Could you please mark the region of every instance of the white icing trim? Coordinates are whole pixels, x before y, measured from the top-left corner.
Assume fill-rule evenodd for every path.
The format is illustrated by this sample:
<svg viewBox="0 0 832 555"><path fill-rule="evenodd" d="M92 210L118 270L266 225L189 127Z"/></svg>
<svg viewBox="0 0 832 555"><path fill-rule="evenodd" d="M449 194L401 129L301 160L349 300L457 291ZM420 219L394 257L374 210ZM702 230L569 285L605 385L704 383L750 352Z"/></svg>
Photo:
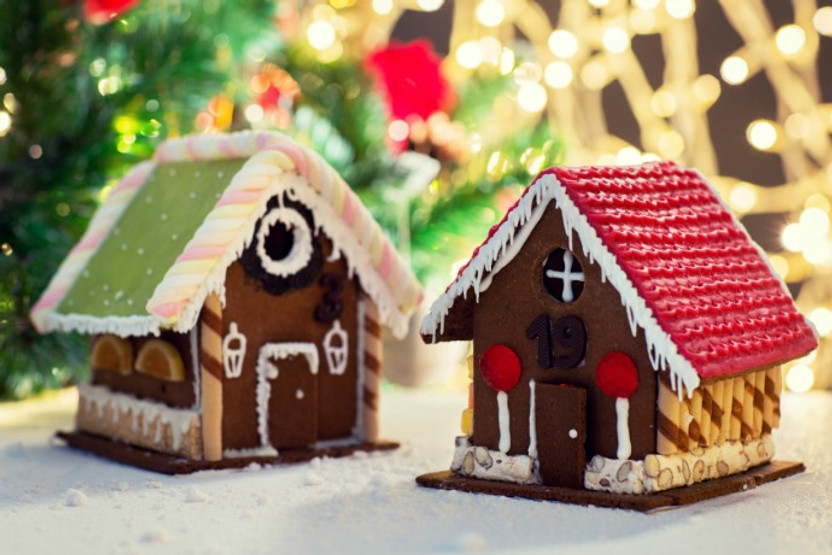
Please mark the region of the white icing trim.
<svg viewBox="0 0 832 555"><path fill-rule="evenodd" d="M500 436L498 446L501 453L507 453L511 445L510 418L510 414L508 404L508 398L507 393L503 391L497 392L498 416Z"/></svg>
<svg viewBox="0 0 832 555"><path fill-rule="evenodd" d="M468 290L473 288L477 297L482 290L482 283L489 284L493 275L508 264L518 252L551 201L561 210L566 235L569 239L569 249L573 250L573 231L577 236L590 263L598 263L602 273L602 280L608 280L619 293L634 335L639 327L644 330L647 350L653 370L668 370L672 388L682 397L684 387L690 397L701 380L690 362L682 356L669 336L659 325L652 312L609 250L603 243L585 217L568 196L564 187L553 174L544 174L535 181L515 207L461 274L433 304L421 327L421 335L432 337L435 343L437 335L444 333L444 321L457 298L466 295Z"/></svg>
<svg viewBox="0 0 832 555"><path fill-rule="evenodd" d="M330 329L324 337L323 342L324 353L326 358L330 374L339 376L344 374L348 365L349 349L349 337L347 332L340 326L340 321L336 319ZM340 341L340 345L334 345L335 340Z"/></svg>
<svg viewBox="0 0 832 555"><path fill-rule="evenodd" d="M89 335L110 333L122 337L137 336L160 335L161 326L159 320L152 315L144 316L108 316L103 318L84 314L64 314L52 311L48 313L44 326L46 331L76 332Z"/></svg>
<svg viewBox="0 0 832 555"><path fill-rule="evenodd" d="M231 379L238 378L242 375L243 363L247 348L247 340L246 336L239 332L238 327L236 322L231 322L229 328L229 333L223 338L222 345L222 351L223 365L226 378ZM239 346L235 347L231 345L232 341L237 341Z"/></svg>
<svg viewBox="0 0 832 555"><path fill-rule="evenodd" d="M311 374L317 374L319 365L318 350L314 343L302 342L283 342L281 343L266 343L259 350L256 369L257 377L257 401L258 431L261 441L261 447L266 448L271 447L268 430L268 419L269 415L268 406L271 393L271 381L279 376L279 369L275 364L271 363L270 359L282 360L297 355L306 356Z"/></svg>
<svg viewBox="0 0 832 555"><path fill-rule="evenodd" d="M398 303L378 272L373 269L370 251L362 245L328 202L307 185L306 180L297 174L280 172L261 198L259 208L254 210L248 221L237 230L236 235L211 272L200 282L200 287L180 313L179 317L172 327L176 331L186 331L195 324L205 298L211 293L217 293L225 306L225 277L227 268L239 257L251 241L256 223L265 210L266 204L272 197L286 193L289 199L300 202L309 208L315 216L315 231L322 229L332 243L333 249L339 251L346 260L350 276L357 274L366 293L378 306L380 320L388 326L396 337L401 338L407 333L409 317L398 310ZM259 163L254 156L246 164Z"/></svg>
<svg viewBox="0 0 832 555"><path fill-rule="evenodd" d="M271 274L282 277L287 277L295 274L306 266L311 259L313 250L312 245L313 238L308 224L301 214L295 210L283 208L276 208L271 210L263 217L256 238L256 252L264 269ZM287 256L281 260L273 260L265 250L265 242L274 224L279 222L283 223L293 236L293 245Z"/></svg>
<svg viewBox="0 0 832 555"><path fill-rule="evenodd" d="M186 305L170 320L154 314L128 317L59 314L50 308L42 317L44 330L78 331L89 334L110 333L124 337L131 336L158 335L163 327L182 333L187 332L195 325L206 296L215 292L225 306L225 275L227 269L252 242L256 222L266 211L267 201L286 192L290 199L301 201L315 214L316 231L322 229L333 243L333 252L330 257L344 256L351 276L357 273L364 291L378 306L380 322L389 327L396 338L403 338L407 333L410 309L400 310L401 303L406 301L396 296L416 285L414 277L403 264L393 246L389 247L395 259L394 270L402 274L401 286L394 291L373 265L372 251L379 235L387 245L378 225L360 201L338 175L315 153L298 145L279 133L255 133L245 132L232 135L233 156L215 153L218 137L208 136L168 141L158 148L154 159L159 163L189 161L189 149L199 152L209 151L199 159L249 158L232 179L226 190L246 190L245 184L253 180L269 183L243 223L210 217L226 208L215 208L197 230L195 236L216 236L216 242L208 243L226 245L224 251L212 268L204 274L181 275L168 269L148 302L148 309L166 302L163 287L169 289L180 280L183 287L196 287L196 291L188 297ZM328 171L314 173L313 178L321 193L310 182L293 171L286 171L275 162L275 153L269 146L287 144L304 152ZM339 187L355 204L356 218L364 222L363 231L351 229L322 194L330 193L333 187Z"/></svg>
<svg viewBox="0 0 832 555"><path fill-rule="evenodd" d="M365 417L364 398L364 386L366 378L365 358L366 338L366 327L367 300L363 295L358 299L357 306L357 358L356 409L356 419L353 434L354 438L364 438L364 421Z"/></svg>
<svg viewBox="0 0 832 555"><path fill-rule="evenodd" d="M538 456L537 445L536 410L536 381L533 379L529 381L530 394L529 423L529 434L530 438L528 452L529 457L536 460Z"/></svg>
<svg viewBox="0 0 832 555"><path fill-rule="evenodd" d="M326 440L321 440L317 441L312 445L312 449L319 450L360 444L360 440L355 437L344 437L342 438L338 438Z"/></svg>
<svg viewBox="0 0 832 555"><path fill-rule="evenodd" d="M269 457L277 457L279 454L277 450L271 446L260 446L260 447L237 449L223 449L223 458L233 459L238 458Z"/></svg>
<svg viewBox="0 0 832 555"><path fill-rule="evenodd" d="M195 400L193 408L197 410L201 410L201 368L199 358L200 354L200 350L198 342L198 327L194 326L189 333L189 342L191 358L191 364L192 372L194 377L193 381Z"/></svg>
<svg viewBox="0 0 832 555"><path fill-rule="evenodd" d="M172 408L165 404L160 402L139 399L131 395L115 392L107 387L89 384L82 384L78 386L79 396L79 402L84 405L84 410L90 413L94 412L99 419L103 419L106 407L111 406L113 420L116 424L123 413L131 414L133 433L138 433L140 420L142 424L142 435L147 436L150 422L157 420L155 443L162 442L162 425L168 425L172 435L172 450L179 451L183 436L193 428L199 428L199 412L194 410Z"/></svg>
<svg viewBox="0 0 832 555"><path fill-rule="evenodd" d="M631 445L629 425L629 400L626 398L616 398L616 405L617 427L617 437L618 443L617 454L617 458L622 460L629 459L632 451Z"/></svg>

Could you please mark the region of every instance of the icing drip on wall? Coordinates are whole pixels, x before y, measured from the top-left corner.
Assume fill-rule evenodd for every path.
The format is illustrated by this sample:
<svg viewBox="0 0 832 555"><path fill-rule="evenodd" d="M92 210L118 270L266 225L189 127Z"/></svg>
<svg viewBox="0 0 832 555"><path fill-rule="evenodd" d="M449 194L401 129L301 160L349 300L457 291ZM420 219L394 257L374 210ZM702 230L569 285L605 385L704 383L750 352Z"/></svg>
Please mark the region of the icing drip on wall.
<svg viewBox="0 0 832 555"><path fill-rule="evenodd" d="M626 398L616 398L617 434L618 443L617 456L618 459L629 459L632 451L631 445L629 425L629 400Z"/></svg>
<svg viewBox="0 0 832 555"><path fill-rule="evenodd" d="M490 285L491 276L508 264L528 237L551 200L561 212L565 231L572 251L573 233L580 239L584 254L591 263L597 263L606 279L619 293L630 320L631 330L643 329L651 364L656 371L669 370L672 387L681 398L684 390L690 397L699 384L700 379L690 362L682 356L668 334L661 328L653 314L613 255L600 239L594 229L569 197L565 189L553 174L542 174L532 185L487 242L480 247L476 254L444 294L435 301L422 323L421 332L423 336L432 336L435 343L438 334L444 333L445 320L457 297L464 297L469 288L481 292L483 279ZM497 260L503 251L507 255ZM483 277L490 267L492 272Z"/></svg>
<svg viewBox="0 0 832 555"><path fill-rule="evenodd" d="M155 442L161 441L164 426L169 427L172 437L172 449L179 450L183 435L193 427L198 426L198 413L192 410L171 408L163 404L140 399L126 394L112 392L109 388L88 384L78 385L80 402L85 405L85 410L94 411L101 420L104 416L105 409L111 406L113 423L117 423L122 414L130 414L132 419L132 428L134 432L138 431L141 423L143 434L147 435L150 423L156 420L155 435Z"/></svg>
<svg viewBox="0 0 832 555"><path fill-rule="evenodd" d="M503 391L497 393L498 409L498 415L500 435L499 442L499 450L503 453L507 453L511 446L510 417L507 393Z"/></svg>
<svg viewBox="0 0 832 555"><path fill-rule="evenodd" d="M199 360L199 338L196 325L189 333L189 343L191 363L191 367L193 376L194 396L195 401L193 407L196 411L201 408L201 370Z"/></svg>
<svg viewBox="0 0 832 555"><path fill-rule="evenodd" d="M528 456L533 459L536 459L538 455L537 450L536 410L536 397L535 393L536 383L533 379L529 381L530 395L529 422L529 432L530 438L528 452Z"/></svg>

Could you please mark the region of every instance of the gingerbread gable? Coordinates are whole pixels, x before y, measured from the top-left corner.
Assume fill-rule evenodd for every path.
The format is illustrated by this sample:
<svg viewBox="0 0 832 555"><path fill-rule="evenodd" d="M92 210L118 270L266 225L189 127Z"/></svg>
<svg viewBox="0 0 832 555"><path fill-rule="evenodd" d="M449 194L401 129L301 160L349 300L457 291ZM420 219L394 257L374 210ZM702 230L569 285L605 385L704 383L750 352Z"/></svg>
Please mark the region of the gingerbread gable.
<svg viewBox="0 0 832 555"><path fill-rule="evenodd" d="M554 168L543 172L497 225L426 316L420 333L429 341L472 339L471 314L480 294L489 288L491 278L514 258L552 200L562 213L567 235L577 234L586 256L599 264L603 278L613 284L626 308L632 332L643 328L653 368L669 371L674 390L692 392L703 379L715 378L781 363L800 356L817 347L815 333L796 308L782 281L777 277L763 255L700 174L666 162L633 167Z"/></svg>
<svg viewBox="0 0 832 555"><path fill-rule="evenodd" d="M335 253L345 258L350 272L357 275L363 288L378 306L381 320L399 336L407 332L407 316L421 302L422 288L378 225L346 183L320 156L281 134L248 132L225 136L203 136L171 140L160 146L152 161L139 164L115 187L94 217L81 241L70 253L33 310L32 319L38 329L133 335L158 334L161 328L185 332L194 326L207 295L214 292L224 299L226 270L251 242L257 220L263 215L268 201L279 194L303 203L315 214L316 226L331 239Z"/></svg>

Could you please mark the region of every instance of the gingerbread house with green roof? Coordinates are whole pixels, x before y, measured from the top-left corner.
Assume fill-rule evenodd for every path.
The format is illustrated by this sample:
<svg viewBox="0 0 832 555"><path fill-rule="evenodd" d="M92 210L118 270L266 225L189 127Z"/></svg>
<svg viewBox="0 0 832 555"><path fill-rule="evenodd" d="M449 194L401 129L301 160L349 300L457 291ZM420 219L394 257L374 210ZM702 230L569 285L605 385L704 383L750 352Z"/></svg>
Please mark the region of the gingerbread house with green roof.
<svg viewBox="0 0 832 555"><path fill-rule="evenodd" d="M422 289L376 222L335 170L317 154L279 133L245 133L172 139L159 147L152 160L135 166L110 193L32 311L31 318L40 331L76 331L91 335L91 382L80 386L76 431L61 434L69 443L130 463L165 472L183 472L207 467L240 466L256 461L286 461L391 445L378 439L378 405L383 325L399 337L407 332L408 316L421 302Z"/></svg>

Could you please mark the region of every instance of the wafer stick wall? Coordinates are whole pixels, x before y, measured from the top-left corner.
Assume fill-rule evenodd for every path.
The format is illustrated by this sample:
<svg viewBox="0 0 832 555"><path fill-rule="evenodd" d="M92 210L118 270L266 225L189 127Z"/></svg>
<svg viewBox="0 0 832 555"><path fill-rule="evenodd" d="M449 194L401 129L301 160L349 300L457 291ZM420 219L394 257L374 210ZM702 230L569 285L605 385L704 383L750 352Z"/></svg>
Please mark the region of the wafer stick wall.
<svg viewBox="0 0 832 555"><path fill-rule="evenodd" d="M726 378L716 382L702 385L694 391L692 396L679 399L678 393L673 391L664 376L660 379L657 403L657 455L668 455L691 452L698 448L723 445L726 441L738 441L747 442L771 433L779 424L779 402L782 380L779 366L769 369Z"/></svg>
<svg viewBox="0 0 832 555"><path fill-rule="evenodd" d="M366 298L361 301L364 305L364 324L363 383L362 400L363 404L362 411L362 440L369 442L374 442L378 440L378 399L381 380L381 371L383 359L382 344L382 330L376 305Z"/></svg>
<svg viewBox="0 0 832 555"><path fill-rule="evenodd" d="M203 455L205 460L212 461L220 460L222 456L222 413L223 409L222 400L223 395L222 386L222 310L219 297L215 294L211 294L206 299L201 316L200 331L200 345L202 424Z"/></svg>

